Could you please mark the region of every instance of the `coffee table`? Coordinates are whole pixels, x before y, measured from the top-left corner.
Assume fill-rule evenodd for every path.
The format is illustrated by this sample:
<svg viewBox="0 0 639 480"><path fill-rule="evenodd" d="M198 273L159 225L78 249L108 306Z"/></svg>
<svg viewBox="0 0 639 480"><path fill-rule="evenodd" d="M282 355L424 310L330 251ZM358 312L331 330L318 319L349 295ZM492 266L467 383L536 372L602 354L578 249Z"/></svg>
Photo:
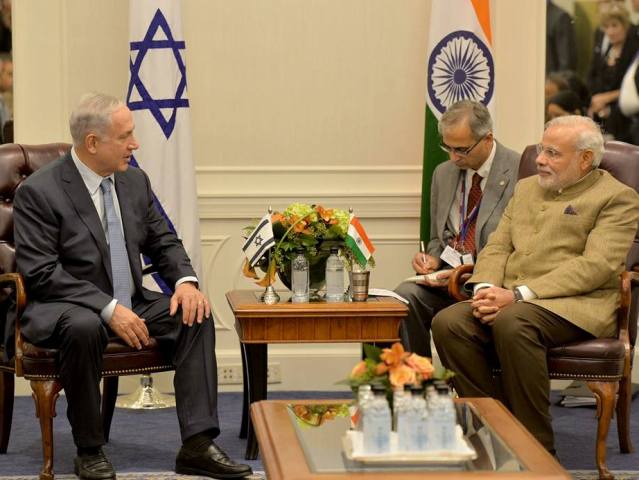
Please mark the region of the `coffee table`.
<svg viewBox="0 0 639 480"><path fill-rule="evenodd" d="M490 398L468 398L456 400L458 419L469 441L478 453L478 459L453 466L372 466L348 460L343 454L341 439L350 426L350 418L338 416L322 422L317 426L317 418L308 417L311 421L302 420L295 415L289 405L304 405L310 412L315 405L344 404L343 400L315 400L297 401L293 400L263 401L251 405L251 412L264 466L269 480L343 480L355 478L359 480L414 480L426 478L436 480L466 478L475 479L524 480L571 480L571 476L513 416L500 402Z"/></svg>
<svg viewBox="0 0 639 480"><path fill-rule="evenodd" d="M281 301L273 305L262 304L259 299L261 292L246 290L234 290L226 293L226 297L236 319L235 327L241 344L243 371L243 408L240 438L248 437L246 458L251 460L257 457L258 449L248 411L249 405L267 398L267 347L269 343L360 343L393 342L398 340L400 322L407 315L408 309L405 304L393 298L383 297L371 297L365 302L342 302L338 303L316 302L292 304L289 294L281 294Z"/></svg>

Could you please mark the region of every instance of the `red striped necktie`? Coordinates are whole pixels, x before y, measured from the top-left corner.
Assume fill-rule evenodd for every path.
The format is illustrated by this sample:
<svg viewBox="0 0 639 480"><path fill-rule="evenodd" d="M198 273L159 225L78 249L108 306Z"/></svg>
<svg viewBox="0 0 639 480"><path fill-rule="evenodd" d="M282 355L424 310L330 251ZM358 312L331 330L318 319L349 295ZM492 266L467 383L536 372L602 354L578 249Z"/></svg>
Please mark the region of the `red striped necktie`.
<svg viewBox="0 0 639 480"><path fill-rule="evenodd" d="M468 197L468 205L466 211L466 216L467 218L481 199L482 195L481 182L483 178L477 173L475 173L472 178L472 185ZM463 248L466 253L471 253L475 254L476 247L475 242L476 221L479 214L475 214L470 224L466 228L466 234L463 243Z"/></svg>

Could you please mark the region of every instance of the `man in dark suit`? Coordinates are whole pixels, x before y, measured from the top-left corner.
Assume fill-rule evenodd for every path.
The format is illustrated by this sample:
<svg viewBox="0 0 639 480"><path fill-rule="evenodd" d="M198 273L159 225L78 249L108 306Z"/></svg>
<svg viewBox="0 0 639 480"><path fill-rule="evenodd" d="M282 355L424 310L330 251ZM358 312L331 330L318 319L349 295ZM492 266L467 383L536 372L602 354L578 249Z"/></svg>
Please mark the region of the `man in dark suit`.
<svg viewBox="0 0 639 480"><path fill-rule="evenodd" d="M461 260L461 254L473 256L485 245L489 234L495 229L513 192L517 177L520 155L502 145L494 139L492 120L489 112L483 104L468 100L463 100L450 106L440 119L438 128L442 139L441 146L449 155L450 160L439 165L433 173L431 188L430 210L431 214L430 239L425 252L416 253L411 264L417 274L427 274L452 266L441 259L445 250ZM447 280L452 269L438 274L438 281L404 282L397 287L396 292L409 301L409 313L402 325L401 336L405 348L420 355L431 357L430 327L434 314L455 302L447 293Z"/></svg>
<svg viewBox="0 0 639 480"><path fill-rule="evenodd" d="M16 193L14 209L16 256L18 269L24 277L30 301L22 317L22 332L29 341L41 346L54 346L60 350L60 377L68 402L67 412L78 454L74 462L76 475L84 479L115 479L115 470L101 449L105 442L100 416L100 377L102 354L110 336L118 336L131 346L140 349L154 336L175 366L175 390L178 416L183 444L176 459L177 473L205 475L217 478L241 478L251 473L250 466L234 463L212 440L220 433L217 412L217 372L214 346L215 332L208 301L199 290L196 275L181 243L155 207L149 179L141 169L129 167L131 155L139 146L135 140L133 115L121 101L103 94L90 94L83 97L70 119L73 148L70 153L33 173ZM150 258L158 272L175 293L170 298L142 287L141 253Z"/></svg>

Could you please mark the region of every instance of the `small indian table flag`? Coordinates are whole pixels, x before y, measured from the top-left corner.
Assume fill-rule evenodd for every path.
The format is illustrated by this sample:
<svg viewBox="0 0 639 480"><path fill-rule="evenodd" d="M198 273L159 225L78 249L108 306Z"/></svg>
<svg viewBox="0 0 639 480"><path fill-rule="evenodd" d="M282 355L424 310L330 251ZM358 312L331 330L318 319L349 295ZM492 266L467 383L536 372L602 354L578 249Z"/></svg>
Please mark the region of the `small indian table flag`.
<svg viewBox="0 0 639 480"><path fill-rule="evenodd" d="M375 248L369 239L364 229L359 220L355 215L351 215L350 221L345 242L347 246L351 249L357 261L361 267L364 267L374 252Z"/></svg>

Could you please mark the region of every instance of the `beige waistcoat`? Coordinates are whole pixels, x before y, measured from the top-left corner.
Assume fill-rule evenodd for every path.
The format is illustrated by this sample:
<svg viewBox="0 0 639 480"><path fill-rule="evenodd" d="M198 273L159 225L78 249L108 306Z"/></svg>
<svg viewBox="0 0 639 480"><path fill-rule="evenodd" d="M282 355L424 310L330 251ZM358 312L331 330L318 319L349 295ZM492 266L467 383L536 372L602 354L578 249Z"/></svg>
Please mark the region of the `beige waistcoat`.
<svg viewBox="0 0 639 480"><path fill-rule="evenodd" d="M613 336L616 332L615 314L619 303L619 275L624 269L626 256L636 232L639 215L639 195L603 170L596 169L577 183L559 192L542 189L538 183L538 176L529 177L519 182L498 226L479 256L470 283L485 282L511 289L524 284L538 296L531 302L551 311L598 337Z"/></svg>

